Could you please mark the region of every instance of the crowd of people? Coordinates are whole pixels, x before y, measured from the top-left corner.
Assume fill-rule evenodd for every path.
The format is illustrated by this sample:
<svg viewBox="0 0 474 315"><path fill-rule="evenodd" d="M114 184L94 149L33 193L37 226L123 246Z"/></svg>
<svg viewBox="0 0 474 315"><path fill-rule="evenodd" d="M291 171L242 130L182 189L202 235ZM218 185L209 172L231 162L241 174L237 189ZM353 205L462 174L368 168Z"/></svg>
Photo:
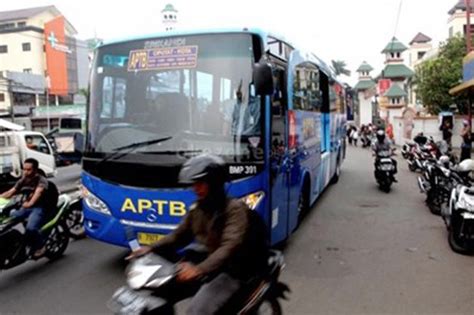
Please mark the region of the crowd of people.
<svg viewBox="0 0 474 315"><path fill-rule="evenodd" d="M361 146L365 148L371 146L376 137L377 131L381 129L374 124L370 123L366 125L362 124L359 128L354 125L350 125L347 129L347 139L350 145L358 146L359 141L360 139ZM388 124L384 130L390 143L394 144L394 138L392 125Z"/></svg>

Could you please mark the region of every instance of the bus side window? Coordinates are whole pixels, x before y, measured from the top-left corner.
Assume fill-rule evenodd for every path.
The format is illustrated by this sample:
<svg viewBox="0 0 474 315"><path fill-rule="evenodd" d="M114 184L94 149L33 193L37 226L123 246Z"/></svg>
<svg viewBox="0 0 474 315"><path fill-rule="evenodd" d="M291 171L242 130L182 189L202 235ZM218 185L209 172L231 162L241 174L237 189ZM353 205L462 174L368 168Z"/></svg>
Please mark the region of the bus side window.
<svg viewBox="0 0 474 315"><path fill-rule="evenodd" d="M286 111L286 102L284 90L285 88L285 72L282 68L277 68L274 73L274 83L275 88L274 92L272 96L272 102L271 106L272 110L272 117L271 136L272 134L271 143L271 156L272 160L279 165L280 162L286 147L285 141L286 137L285 129L286 123L285 119Z"/></svg>

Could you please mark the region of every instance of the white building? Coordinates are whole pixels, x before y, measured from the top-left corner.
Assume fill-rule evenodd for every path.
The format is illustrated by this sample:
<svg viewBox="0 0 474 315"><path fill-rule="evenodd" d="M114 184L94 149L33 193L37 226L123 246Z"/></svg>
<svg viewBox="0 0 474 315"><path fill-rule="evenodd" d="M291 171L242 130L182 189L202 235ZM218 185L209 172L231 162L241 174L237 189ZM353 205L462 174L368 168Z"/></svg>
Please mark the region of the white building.
<svg viewBox="0 0 474 315"><path fill-rule="evenodd" d="M448 12L449 16L448 21L448 36L451 37L458 35L465 36L467 28L466 27L466 7L465 0L459 0L457 4ZM471 21L471 33L474 33L474 11L471 7L471 15L470 13ZM471 1L471 6L474 5L473 1Z"/></svg>
<svg viewBox="0 0 474 315"><path fill-rule="evenodd" d="M161 11L162 15L162 20L163 30L168 31L176 29L178 22L178 12L174 7L172 4L167 4L163 10Z"/></svg>
<svg viewBox="0 0 474 315"><path fill-rule="evenodd" d="M45 104L47 93L53 103L72 103L73 97L80 89L87 87L88 65L86 44L73 37L78 33L75 29L53 5L33 8L0 12L0 111L10 111L12 105L16 106L27 105L31 106Z"/></svg>

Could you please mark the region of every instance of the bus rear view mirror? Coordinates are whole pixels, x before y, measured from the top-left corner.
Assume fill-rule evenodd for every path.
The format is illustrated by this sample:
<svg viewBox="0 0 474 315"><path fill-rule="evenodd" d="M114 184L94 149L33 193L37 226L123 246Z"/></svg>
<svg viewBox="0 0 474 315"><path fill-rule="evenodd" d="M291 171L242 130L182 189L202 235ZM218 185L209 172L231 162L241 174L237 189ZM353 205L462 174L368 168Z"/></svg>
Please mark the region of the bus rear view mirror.
<svg viewBox="0 0 474 315"><path fill-rule="evenodd" d="M272 95L274 90L273 81L272 68L270 64L262 60L254 65L253 76L253 81L255 88L256 95L262 95L260 96L268 95Z"/></svg>

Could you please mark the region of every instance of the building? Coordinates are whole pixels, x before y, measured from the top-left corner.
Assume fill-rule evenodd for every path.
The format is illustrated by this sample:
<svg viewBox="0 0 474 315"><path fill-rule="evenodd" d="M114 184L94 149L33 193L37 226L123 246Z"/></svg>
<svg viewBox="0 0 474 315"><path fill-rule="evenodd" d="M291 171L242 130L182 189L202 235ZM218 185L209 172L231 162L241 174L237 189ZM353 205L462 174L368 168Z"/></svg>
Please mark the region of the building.
<svg viewBox="0 0 474 315"><path fill-rule="evenodd" d="M381 118L387 122L391 122L391 117L402 115L403 108L407 105L408 88L410 79L414 76L414 72L404 64L404 59L402 55L408 48L395 37L390 41L382 51L385 56L385 66L382 72L378 78L378 92L379 98L378 102L380 107Z"/></svg>
<svg viewBox="0 0 474 315"><path fill-rule="evenodd" d="M165 31L169 31L175 29L176 29L178 22L178 12L174 7L172 4L167 4L163 10L161 11L162 15L162 22L163 28Z"/></svg>
<svg viewBox="0 0 474 315"><path fill-rule="evenodd" d="M353 89L355 91L358 102L358 111L355 120L359 125L363 124L365 125L374 122L374 117L377 116L377 113L373 103L373 98L375 95L375 88L376 84L369 73L373 71L373 67L369 65L365 60L363 62L356 71L359 75L359 80Z"/></svg>
<svg viewBox="0 0 474 315"><path fill-rule="evenodd" d="M410 41L408 51L408 64L411 69L415 72L417 66L432 56L433 49L432 40L430 37L420 32ZM409 87L408 92L408 105L416 106L418 104L415 91L417 86L412 83Z"/></svg>
<svg viewBox="0 0 474 315"><path fill-rule="evenodd" d="M73 104L74 96L82 89L87 88L89 63L86 43L75 38L77 31L55 6L44 6L33 8L0 12L0 112L7 113L23 111L16 108L21 107L39 106L47 103L56 104Z"/></svg>
<svg viewBox="0 0 474 315"><path fill-rule="evenodd" d="M448 12L449 16L448 21L448 36L451 37L458 35L465 36L467 28L466 25L466 7L465 0L459 0L455 6L450 10ZM474 33L474 14L472 11L470 15L471 17L471 33ZM471 7L473 3L471 0Z"/></svg>

